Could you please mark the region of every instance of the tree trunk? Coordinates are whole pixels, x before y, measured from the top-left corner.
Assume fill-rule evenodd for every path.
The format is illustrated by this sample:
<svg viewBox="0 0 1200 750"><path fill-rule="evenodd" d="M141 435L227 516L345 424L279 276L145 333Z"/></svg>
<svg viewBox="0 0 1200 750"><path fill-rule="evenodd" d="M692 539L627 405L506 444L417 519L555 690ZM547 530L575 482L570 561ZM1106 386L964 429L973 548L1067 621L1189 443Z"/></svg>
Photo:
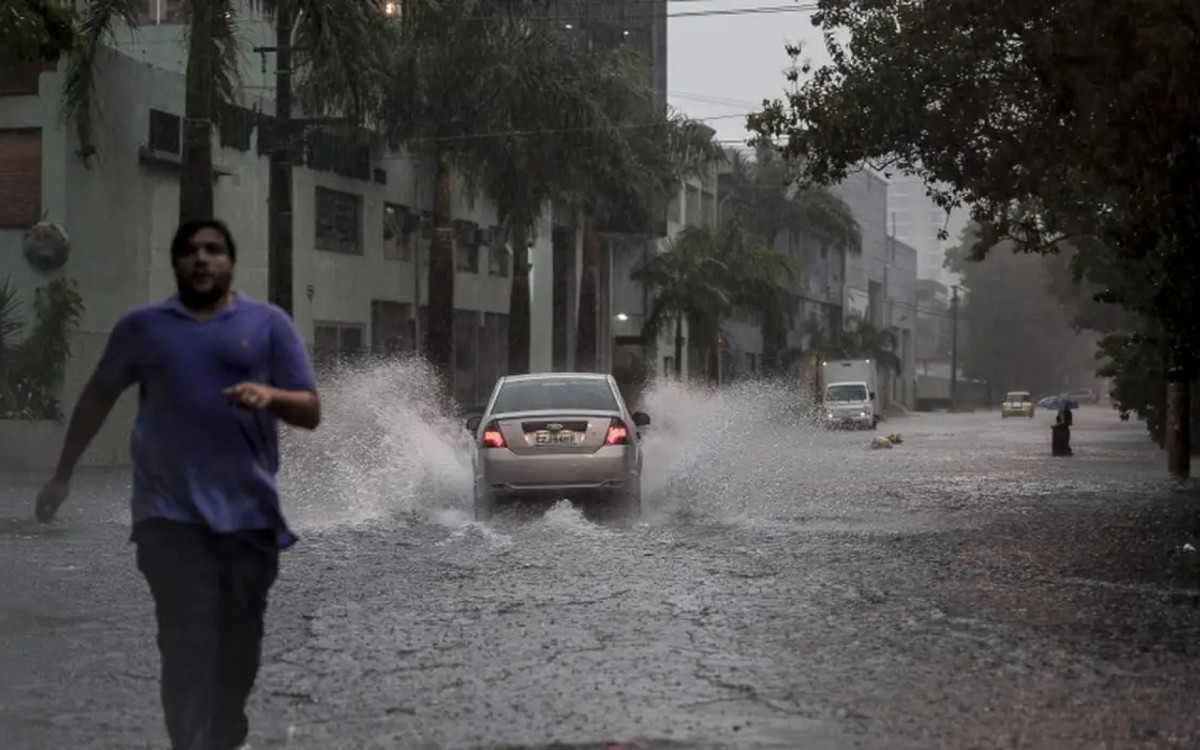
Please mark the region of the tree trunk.
<svg viewBox="0 0 1200 750"><path fill-rule="evenodd" d="M590 372L597 370L598 334L598 294L600 251L600 239L595 220L588 215L584 220L582 250L575 360L576 371Z"/></svg>
<svg viewBox="0 0 1200 750"><path fill-rule="evenodd" d="M510 295L508 329L508 374L523 374L530 372L531 350L531 292L529 278L530 271L528 234L525 228L515 228L510 235L513 253L513 273Z"/></svg>
<svg viewBox="0 0 1200 750"><path fill-rule="evenodd" d="M675 323L674 358L674 375L677 380L682 379L682 363L684 342L683 329L683 316L681 314L676 316Z"/></svg>
<svg viewBox="0 0 1200 750"><path fill-rule="evenodd" d="M1169 472L1180 479L1188 479L1190 475L1191 441L1191 374L1187 354L1177 350L1174 362L1167 375L1166 414L1166 427L1165 438Z"/></svg>
<svg viewBox="0 0 1200 750"><path fill-rule="evenodd" d="M426 357L442 380L445 387L452 389L454 378L454 289L455 280L454 235L451 225L452 199L452 173L448 155L440 152L436 157L433 205L433 238L431 244L428 289L426 344Z"/></svg>
<svg viewBox="0 0 1200 750"><path fill-rule="evenodd" d="M293 135L292 112L292 55L290 46L293 22L292 4L290 0L279 0L276 10L276 74L275 141L270 151L268 198L269 213L268 232L268 300L290 315L294 315L292 172Z"/></svg>
<svg viewBox="0 0 1200 750"><path fill-rule="evenodd" d="M779 362L782 349L780 342L782 332L775 315L764 315L761 327L763 368L764 374L773 376L779 372Z"/></svg>
<svg viewBox="0 0 1200 750"><path fill-rule="evenodd" d="M195 2L189 37L189 45L185 77L185 100L182 141L179 199L179 222L213 218L214 209L213 186L212 141L211 137L213 113L218 102L213 73L218 62L215 58L215 49L211 40L218 3L213 2Z"/></svg>

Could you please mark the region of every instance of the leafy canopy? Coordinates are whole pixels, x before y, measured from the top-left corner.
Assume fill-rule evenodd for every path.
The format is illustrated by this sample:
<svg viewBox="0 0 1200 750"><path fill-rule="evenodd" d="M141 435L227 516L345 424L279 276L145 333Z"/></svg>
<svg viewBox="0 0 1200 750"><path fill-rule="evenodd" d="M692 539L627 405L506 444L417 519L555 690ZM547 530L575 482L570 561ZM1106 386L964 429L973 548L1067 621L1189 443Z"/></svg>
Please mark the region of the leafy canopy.
<svg viewBox="0 0 1200 750"><path fill-rule="evenodd" d="M1141 283L1123 293L1119 302L1154 315L1195 341L1197 260L1190 246L1200 220L1200 138L1200 91L1193 85L1200 72L1200 56L1195 55L1195 31L1200 25L1200 4L1157 2L1098 3L1093 0L1012 0L984 3L973 0L822 0L812 22L824 29L832 63L813 71L802 65L791 73L797 85L784 102L771 103L748 123L765 141L777 142L809 180L830 184L862 164L914 172L939 187L934 196L945 207L966 203L981 228L976 258L1005 238L1026 251L1052 251L1063 238L1098 237L1113 251L1137 261ZM846 30L850 41L837 41Z"/></svg>
<svg viewBox="0 0 1200 750"><path fill-rule="evenodd" d="M71 3L64 0L5 0L0 5L0 65L25 62L54 62L64 55L73 52L80 44L78 25L80 20Z"/></svg>

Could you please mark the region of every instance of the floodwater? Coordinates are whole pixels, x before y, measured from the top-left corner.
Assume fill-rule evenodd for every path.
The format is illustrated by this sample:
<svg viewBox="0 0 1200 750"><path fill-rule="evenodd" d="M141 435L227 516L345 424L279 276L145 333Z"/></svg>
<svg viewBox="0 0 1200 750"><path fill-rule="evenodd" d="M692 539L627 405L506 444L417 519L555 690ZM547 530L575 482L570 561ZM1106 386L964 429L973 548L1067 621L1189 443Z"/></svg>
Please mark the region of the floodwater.
<svg viewBox="0 0 1200 750"><path fill-rule="evenodd" d="M315 434L290 437L282 483L287 511L302 541L286 554L270 612L264 666L251 707L255 748L580 747L699 747L1060 748L1200 746L1199 563L1190 547L1198 495L1165 479L1163 458L1138 424L1122 424L1107 407L1083 408L1075 418L1073 459L1049 457L1049 414L1004 421L995 413L917 415L885 421L880 433L902 432L904 442L891 450L867 450L872 434L816 431L800 422L785 390L756 386L715 394L666 385L649 393L644 521L630 528L592 523L566 502L481 523L471 521L469 462L460 421L428 398L427 373L411 362L355 372L326 388L327 423ZM42 528L29 518L38 477L4 476L0 525L0 748L163 748L150 602L127 545L126 472L86 472L57 524Z"/></svg>

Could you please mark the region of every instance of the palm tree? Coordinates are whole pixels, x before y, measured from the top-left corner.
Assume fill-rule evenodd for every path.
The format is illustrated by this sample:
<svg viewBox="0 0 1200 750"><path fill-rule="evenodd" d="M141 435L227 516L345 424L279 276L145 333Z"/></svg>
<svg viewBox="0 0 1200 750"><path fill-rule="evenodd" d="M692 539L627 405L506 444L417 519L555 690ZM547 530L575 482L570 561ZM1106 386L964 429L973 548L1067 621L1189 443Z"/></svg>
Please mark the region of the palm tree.
<svg viewBox="0 0 1200 750"><path fill-rule="evenodd" d="M681 376L684 339L683 324L687 320L693 341L711 341L721 318L733 309L733 295L728 287L730 269L714 255L711 231L706 228L688 227L674 237L663 252L652 255L636 267L631 274L632 280L643 285L649 292L652 300L644 324L644 336L655 337L665 324L674 323L674 376Z"/></svg>
<svg viewBox="0 0 1200 750"><path fill-rule="evenodd" d="M789 258L784 254L767 248L759 237L746 232L739 218L735 215L724 222L718 231L705 228L701 231L708 235L713 253L729 271L725 282L729 289L735 308L748 312L757 318L766 338L766 331L786 330L790 317L790 299L789 288L795 276ZM716 363L710 356L710 376Z"/></svg>
<svg viewBox="0 0 1200 750"><path fill-rule="evenodd" d="M528 237L556 180L544 151L524 142L539 135L523 129L576 116L571 110L553 109L564 101L579 102L568 95L570 76L559 78L550 61L564 62L547 26L537 20L545 15L546 0L461 0L451 3L406 3L388 47L380 117L390 138L407 143L414 154L434 165L433 236L430 254L426 357L447 380L452 368L455 263L452 218L454 177L459 177L465 187L480 187L494 196L505 197L500 208L514 253L514 300L519 320L510 323L518 332L528 328ZM528 360L527 345L513 344L519 366Z"/></svg>
<svg viewBox="0 0 1200 750"><path fill-rule="evenodd" d="M841 331L826 332L814 325L808 326L809 349L824 359L870 359L876 362L887 371L897 374L902 372L903 364L900 356L896 352L899 343L893 330L877 328L870 320L863 318L854 318L849 320Z"/></svg>
<svg viewBox="0 0 1200 750"><path fill-rule="evenodd" d="M776 240L781 234L793 232L811 232L829 237L851 255L859 255L862 251L861 230L848 205L836 195L823 188L798 186L792 165L771 148L759 148L753 162L738 154L733 157L729 193L726 202L732 215L737 216L748 231L761 237L769 248L774 248ZM789 321L777 313L764 321L762 332L764 365L768 371L778 371L783 363Z"/></svg>
<svg viewBox="0 0 1200 750"><path fill-rule="evenodd" d="M298 82L304 101L318 109L331 107L348 116L366 109L351 104L366 101L372 91L376 33L382 26L380 5L374 0L259 0L251 6L292 21L281 26L289 38L276 40L277 47L293 49L291 67L305 71ZM220 104L234 101L238 90L241 59L236 36L238 7L230 0L186 0L183 6L188 39L179 204L180 220L213 216L212 124L217 120ZM145 0L91 0L83 10L81 50L69 60L64 89L64 114L75 123L83 155L95 153L93 130L98 113L94 100L101 49L114 43L117 30L122 26L136 31ZM286 107L291 97L281 95L280 102Z"/></svg>
<svg viewBox="0 0 1200 750"><path fill-rule="evenodd" d="M493 33L508 35L505 45L522 45L523 72L511 81L493 113L511 135L502 140L474 139L461 146L460 161L470 166L461 172L467 194L484 193L495 203L498 217L505 229L513 255L513 277L510 291L508 372L528 372L530 343L529 250L531 234L546 205L555 198L573 194L573 176L583 154L620 152L624 135L606 107L606 102L637 96L642 92L635 75L626 68L631 62L620 50L610 54L581 50L543 25L508 23L493 29Z"/></svg>
<svg viewBox="0 0 1200 750"><path fill-rule="evenodd" d="M575 183L576 204L584 216L578 323L576 339L576 368L588 370L595 369L598 347L597 298L601 260L600 231L615 229L628 234L653 235L655 220L682 180L700 175L724 158L724 153L714 141L711 129L678 113L656 114L649 105L648 89L641 97L619 103L607 102L608 111L626 109L620 116L624 138L579 151L568 168Z"/></svg>

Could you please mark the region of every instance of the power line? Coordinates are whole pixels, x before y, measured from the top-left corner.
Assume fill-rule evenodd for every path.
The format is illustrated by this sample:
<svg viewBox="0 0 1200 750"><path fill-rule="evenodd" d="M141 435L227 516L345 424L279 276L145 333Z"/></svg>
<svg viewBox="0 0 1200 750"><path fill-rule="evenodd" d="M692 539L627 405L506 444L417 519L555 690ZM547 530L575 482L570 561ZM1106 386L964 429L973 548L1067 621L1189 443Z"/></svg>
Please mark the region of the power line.
<svg viewBox="0 0 1200 750"><path fill-rule="evenodd" d="M404 139L402 143L456 142L494 138L525 137L556 134L598 132L610 129L599 127L581 127L575 128L540 129L517 131L505 131L464 134L449 136L433 136ZM611 129L625 130L658 127L664 125L663 121L614 125ZM705 122L724 119L745 118L748 112L700 118L686 118L690 122ZM724 142L714 139L715 144ZM402 158L406 155L391 155Z"/></svg>

